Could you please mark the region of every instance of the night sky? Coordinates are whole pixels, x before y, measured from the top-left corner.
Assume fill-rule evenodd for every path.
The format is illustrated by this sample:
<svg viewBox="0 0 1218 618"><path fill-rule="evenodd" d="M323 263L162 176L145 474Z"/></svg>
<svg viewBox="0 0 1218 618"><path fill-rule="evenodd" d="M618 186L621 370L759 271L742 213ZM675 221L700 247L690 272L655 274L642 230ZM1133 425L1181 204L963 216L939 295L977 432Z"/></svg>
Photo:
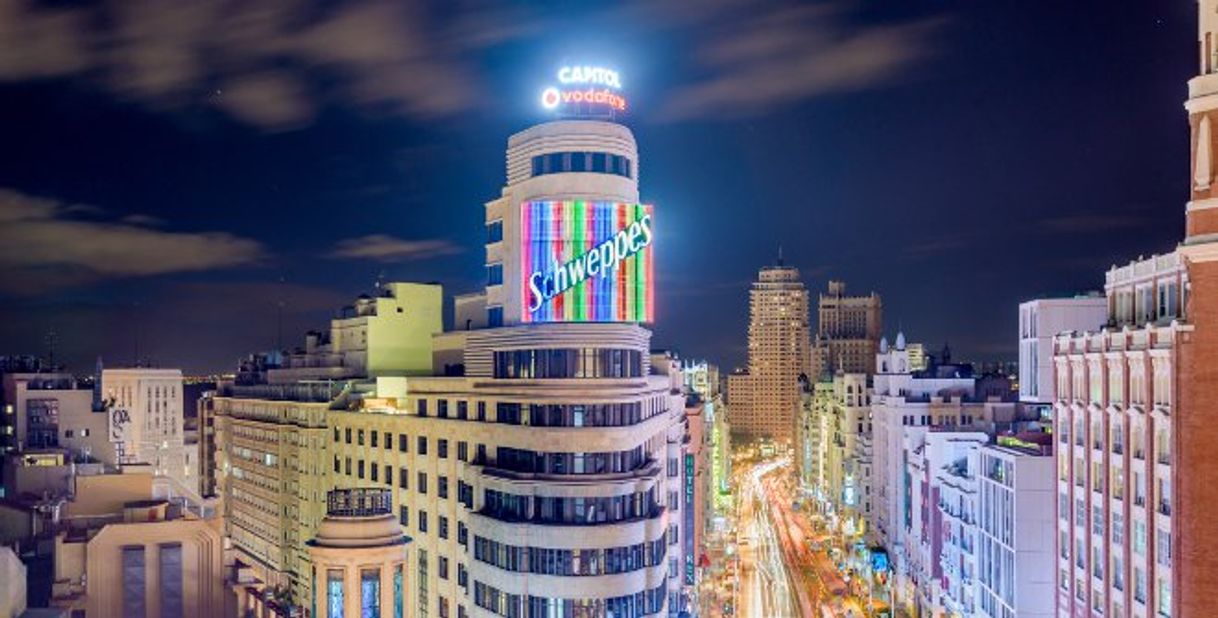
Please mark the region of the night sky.
<svg viewBox="0 0 1218 618"><path fill-rule="evenodd" d="M853 292L882 294L886 329L979 361L1015 358L1017 302L1100 288L1109 265L1169 249L1181 238L1188 179L1185 81L1196 71L1195 2L842 2L796 5L727 0L617 3L442 3L412 9L399 2L127 2L101 7L75 2L0 2L0 354L46 354L51 331L57 361L86 372L100 353L112 365L129 364L136 355L193 372L227 371L247 352L296 343L379 278L442 282L448 294L473 291L482 285L483 203L500 195L508 135L547 118L536 97L564 62L619 67L639 145L642 199L656 204L658 288L654 345L731 366L744 362L748 282L782 247L814 292L840 277Z"/></svg>

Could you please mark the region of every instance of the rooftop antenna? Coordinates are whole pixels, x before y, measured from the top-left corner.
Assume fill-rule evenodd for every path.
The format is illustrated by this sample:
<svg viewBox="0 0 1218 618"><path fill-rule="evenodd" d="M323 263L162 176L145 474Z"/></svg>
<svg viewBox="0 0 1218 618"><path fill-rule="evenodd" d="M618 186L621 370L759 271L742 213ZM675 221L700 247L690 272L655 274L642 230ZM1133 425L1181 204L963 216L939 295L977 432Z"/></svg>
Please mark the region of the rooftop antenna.
<svg viewBox="0 0 1218 618"><path fill-rule="evenodd" d="M780 267L784 265L783 252L783 248L781 243L779 243L778 248L778 254L777 265Z"/></svg>

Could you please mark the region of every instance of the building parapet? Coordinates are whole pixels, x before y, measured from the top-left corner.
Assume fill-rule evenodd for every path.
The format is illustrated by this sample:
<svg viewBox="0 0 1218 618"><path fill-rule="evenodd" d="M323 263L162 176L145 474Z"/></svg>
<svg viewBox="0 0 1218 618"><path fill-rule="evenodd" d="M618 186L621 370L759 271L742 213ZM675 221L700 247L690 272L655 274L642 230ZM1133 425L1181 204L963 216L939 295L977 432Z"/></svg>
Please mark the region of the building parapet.
<svg viewBox="0 0 1218 618"><path fill-rule="evenodd" d="M310 403L324 403L333 401L339 397L348 386L346 381L309 381L281 384L236 385L231 383L221 384L218 390L220 396L241 399L258 399L276 401L292 401Z"/></svg>

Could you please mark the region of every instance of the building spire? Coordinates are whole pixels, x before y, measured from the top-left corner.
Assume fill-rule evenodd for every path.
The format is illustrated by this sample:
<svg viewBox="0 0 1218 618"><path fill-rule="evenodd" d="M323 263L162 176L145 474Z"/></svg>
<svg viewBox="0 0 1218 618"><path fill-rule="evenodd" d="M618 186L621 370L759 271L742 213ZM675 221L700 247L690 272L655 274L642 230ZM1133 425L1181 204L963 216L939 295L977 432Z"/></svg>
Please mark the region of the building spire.
<svg viewBox="0 0 1218 618"><path fill-rule="evenodd" d="M784 265L783 250L782 243L778 243L778 251L777 266L781 267Z"/></svg>

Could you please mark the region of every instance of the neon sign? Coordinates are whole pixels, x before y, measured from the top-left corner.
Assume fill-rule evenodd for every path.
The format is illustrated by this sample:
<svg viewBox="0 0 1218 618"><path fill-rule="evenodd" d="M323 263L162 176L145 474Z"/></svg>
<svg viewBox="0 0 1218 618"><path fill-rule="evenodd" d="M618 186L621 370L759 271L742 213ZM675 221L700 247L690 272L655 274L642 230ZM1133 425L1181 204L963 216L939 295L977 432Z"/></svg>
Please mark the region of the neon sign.
<svg viewBox="0 0 1218 618"><path fill-rule="evenodd" d="M591 84L607 86L618 90L622 89L618 72L599 67L571 67L567 66L560 69L557 76L561 84Z"/></svg>
<svg viewBox="0 0 1218 618"><path fill-rule="evenodd" d="M557 76L560 87L551 86L544 89L541 96L541 104L546 109L553 110L562 106L563 110L572 115L594 115L598 112L611 114L626 111L628 101L618 92L621 88L620 74L616 71L601 67L587 66L564 66L558 71Z"/></svg>
<svg viewBox="0 0 1218 618"><path fill-rule="evenodd" d="M522 263L521 280L524 296L522 322L603 321L649 322L653 320L652 260L651 247L653 236L651 206L602 201L529 201L522 205L521 220Z"/></svg>

